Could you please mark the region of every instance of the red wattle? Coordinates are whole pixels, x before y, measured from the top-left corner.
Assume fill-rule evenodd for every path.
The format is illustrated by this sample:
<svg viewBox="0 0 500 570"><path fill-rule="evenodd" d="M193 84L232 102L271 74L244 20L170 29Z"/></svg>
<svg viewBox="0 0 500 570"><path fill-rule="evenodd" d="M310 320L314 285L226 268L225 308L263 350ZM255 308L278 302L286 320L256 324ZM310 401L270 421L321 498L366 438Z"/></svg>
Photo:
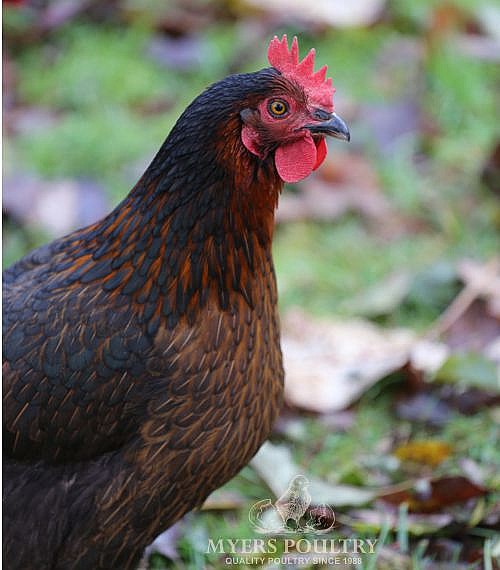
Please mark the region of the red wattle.
<svg viewBox="0 0 500 570"><path fill-rule="evenodd" d="M318 153L314 142L311 135L308 133L304 137L296 141L279 146L276 150L275 155L275 165L280 176L284 182L292 183L300 181L309 175L312 171L317 163Z"/></svg>
<svg viewBox="0 0 500 570"><path fill-rule="evenodd" d="M317 156L316 162L313 168L315 170L322 164L325 159L327 155L328 151L327 145L324 137L322 137L315 142L316 146Z"/></svg>

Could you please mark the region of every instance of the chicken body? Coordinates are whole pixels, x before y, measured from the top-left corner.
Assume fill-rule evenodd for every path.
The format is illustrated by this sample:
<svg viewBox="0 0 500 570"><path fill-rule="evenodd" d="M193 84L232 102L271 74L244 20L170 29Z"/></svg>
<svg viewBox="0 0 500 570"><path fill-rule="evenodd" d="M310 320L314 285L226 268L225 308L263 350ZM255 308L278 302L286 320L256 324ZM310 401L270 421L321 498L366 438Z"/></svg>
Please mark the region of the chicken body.
<svg viewBox="0 0 500 570"><path fill-rule="evenodd" d="M233 107L251 93L262 91L274 75L270 71L229 78L202 94L183 115L155 159L130 195L103 221L41 248L8 269L4 276L4 560L9 569L134 569L146 545L187 511L201 504L208 494L236 474L255 453L269 433L281 401L283 379L271 244L274 210L282 183L271 168L252 169L250 155L227 147L238 135L238 116ZM235 160L226 160L227 153L235 153Z"/></svg>

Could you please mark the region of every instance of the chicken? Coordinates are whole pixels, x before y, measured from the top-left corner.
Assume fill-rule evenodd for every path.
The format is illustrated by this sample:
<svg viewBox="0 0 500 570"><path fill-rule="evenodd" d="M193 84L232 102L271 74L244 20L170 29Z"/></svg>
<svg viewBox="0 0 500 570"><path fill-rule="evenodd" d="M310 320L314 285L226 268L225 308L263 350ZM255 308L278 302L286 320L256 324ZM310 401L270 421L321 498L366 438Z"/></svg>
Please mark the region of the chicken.
<svg viewBox="0 0 500 570"><path fill-rule="evenodd" d="M269 434L282 400L283 378L276 287L271 250L275 208L284 182L300 181L321 164L327 152L324 136L350 139L346 125L333 112L333 81L325 79L326 66L314 74L314 50L299 63L297 39L289 49L286 37L272 39L268 52L270 67L257 72L230 76L208 88L185 110L149 167L124 201L103 220L39 248L4 271L4 561L8 570L135 569L145 546L187 512L199 506L212 491L233 477L252 457Z"/></svg>
<svg viewBox="0 0 500 570"><path fill-rule="evenodd" d="M297 475L290 483L287 489L279 499L275 502L275 506L283 522L284 528L290 527L296 529L301 529L301 519L305 514L311 502L311 497L308 491L309 482L307 478L301 475Z"/></svg>

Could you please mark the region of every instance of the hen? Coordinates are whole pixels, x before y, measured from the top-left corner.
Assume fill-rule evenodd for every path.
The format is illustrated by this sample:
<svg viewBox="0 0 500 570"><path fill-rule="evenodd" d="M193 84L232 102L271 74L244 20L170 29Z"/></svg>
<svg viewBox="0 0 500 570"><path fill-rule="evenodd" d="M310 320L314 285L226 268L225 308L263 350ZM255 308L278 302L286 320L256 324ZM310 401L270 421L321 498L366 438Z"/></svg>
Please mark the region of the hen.
<svg viewBox="0 0 500 570"><path fill-rule="evenodd" d="M299 63L296 38L289 50L286 36L270 41L268 56L271 67L254 73L230 76L208 88L186 109L147 170L123 202L104 219L36 250L4 271L4 560L8 570L131 569L136 566L145 546L188 511L202 504L207 495L234 476L252 457L269 434L282 400L283 380L276 288L271 251L275 207L284 182L297 182L319 166L326 156L325 134L349 140L348 127L333 112L333 87L324 67L314 74L314 50Z"/></svg>

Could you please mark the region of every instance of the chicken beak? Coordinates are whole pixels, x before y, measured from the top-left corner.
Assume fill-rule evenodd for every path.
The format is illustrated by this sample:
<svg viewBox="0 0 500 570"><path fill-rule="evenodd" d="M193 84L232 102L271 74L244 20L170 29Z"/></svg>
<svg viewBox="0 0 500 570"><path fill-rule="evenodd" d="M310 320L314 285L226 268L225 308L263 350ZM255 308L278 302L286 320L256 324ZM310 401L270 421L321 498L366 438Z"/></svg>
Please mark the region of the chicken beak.
<svg viewBox="0 0 500 570"><path fill-rule="evenodd" d="M337 115L334 112L330 120L324 122L305 126L312 134L317 134L329 136L350 142L350 132L345 122Z"/></svg>

